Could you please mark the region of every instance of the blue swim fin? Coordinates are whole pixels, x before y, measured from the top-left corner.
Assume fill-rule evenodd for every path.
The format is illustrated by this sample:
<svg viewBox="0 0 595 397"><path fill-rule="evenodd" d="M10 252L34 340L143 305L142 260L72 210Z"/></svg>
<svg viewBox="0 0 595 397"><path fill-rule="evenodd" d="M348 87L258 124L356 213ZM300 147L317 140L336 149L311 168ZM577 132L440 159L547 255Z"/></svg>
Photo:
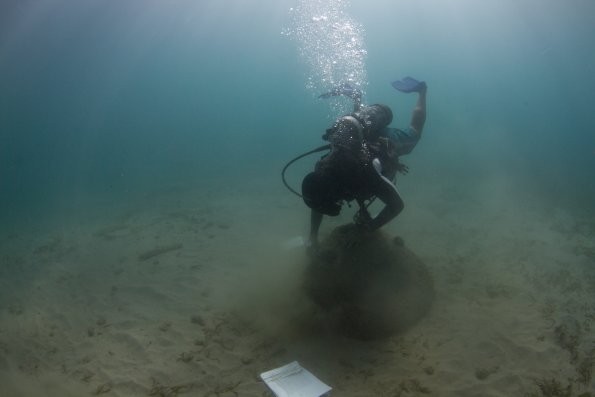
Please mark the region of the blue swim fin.
<svg viewBox="0 0 595 397"><path fill-rule="evenodd" d="M422 90L425 86L425 82L421 82L411 77L405 77L400 80L394 81L390 84L397 90L405 93L418 92Z"/></svg>
<svg viewBox="0 0 595 397"><path fill-rule="evenodd" d="M361 98L362 94L361 90L348 83L344 83L330 91L322 94L317 98L326 99L335 96L344 96L352 98L352 99Z"/></svg>
<svg viewBox="0 0 595 397"><path fill-rule="evenodd" d="M358 111L361 107L362 91L358 88L348 83L344 83L330 91L322 94L317 98L327 99L334 96L345 96L351 98L354 102L354 112Z"/></svg>

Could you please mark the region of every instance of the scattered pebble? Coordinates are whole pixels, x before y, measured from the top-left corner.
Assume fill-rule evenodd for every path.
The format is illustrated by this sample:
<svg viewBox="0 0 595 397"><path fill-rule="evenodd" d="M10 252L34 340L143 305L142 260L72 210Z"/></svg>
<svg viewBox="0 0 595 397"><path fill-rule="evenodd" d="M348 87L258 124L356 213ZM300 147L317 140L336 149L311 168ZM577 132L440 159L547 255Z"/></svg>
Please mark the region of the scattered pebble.
<svg viewBox="0 0 595 397"><path fill-rule="evenodd" d="M159 328L162 332L166 332L171 327L171 323L166 321L167 322L163 322L159 327Z"/></svg>
<svg viewBox="0 0 595 397"><path fill-rule="evenodd" d="M404 241L401 237L397 236L395 236L392 241L393 243L394 244L400 247L404 247L405 245Z"/></svg>
<svg viewBox="0 0 595 397"><path fill-rule="evenodd" d="M111 391L112 387L110 383L105 383L103 384L98 386L94 393L95 395L99 395L107 393Z"/></svg>
<svg viewBox="0 0 595 397"><path fill-rule="evenodd" d="M484 380L488 378L489 376L498 371L498 367L495 367L490 369L482 368L477 368L475 372L475 375L478 380Z"/></svg>
<svg viewBox="0 0 595 397"><path fill-rule="evenodd" d="M182 352L178 358L178 361L183 361L181 362L187 363L193 360L194 356L191 352Z"/></svg>
<svg viewBox="0 0 595 397"><path fill-rule="evenodd" d="M241 361L244 365L248 365L252 363L253 362L253 358L249 357L243 357L242 356Z"/></svg>

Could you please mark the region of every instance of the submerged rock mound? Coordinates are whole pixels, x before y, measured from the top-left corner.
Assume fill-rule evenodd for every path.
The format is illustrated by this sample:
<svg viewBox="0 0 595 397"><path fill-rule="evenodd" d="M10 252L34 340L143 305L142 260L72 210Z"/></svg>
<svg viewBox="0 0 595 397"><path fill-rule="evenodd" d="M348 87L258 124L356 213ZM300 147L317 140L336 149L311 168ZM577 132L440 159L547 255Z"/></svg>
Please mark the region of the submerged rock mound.
<svg viewBox="0 0 595 397"><path fill-rule="evenodd" d="M359 339L373 339L382 338L403 331L416 323L428 312L434 297L433 281L425 265L413 252L406 248L400 238L390 238L380 231L370 233L362 232L353 223L336 228L327 239L322 242L316 254L312 255L311 261L307 267L304 286L311 299L325 311L325 316L334 330L347 336Z"/></svg>

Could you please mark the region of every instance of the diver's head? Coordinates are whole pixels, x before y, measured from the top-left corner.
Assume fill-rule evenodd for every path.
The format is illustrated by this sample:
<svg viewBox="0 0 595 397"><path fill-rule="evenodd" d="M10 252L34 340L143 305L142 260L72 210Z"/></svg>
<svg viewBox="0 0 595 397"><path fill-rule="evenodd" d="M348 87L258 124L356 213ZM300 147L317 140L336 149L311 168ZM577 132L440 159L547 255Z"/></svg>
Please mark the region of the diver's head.
<svg viewBox="0 0 595 397"><path fill-rule="evenodd" d="M317 212L330 216L337 216L341 210L341 206L335 196L332 181L330 180L319 172L311 172L303 179L302 186L302 196L306 205Z"/></svg>
<svg viewBox="0 0 595 397"><path fill-rule="evenodd" d="M393 113L391 109L387 105L381 104L375 104L368 107L374 110L377 126L383 128L388 126L392 122L393 118Z"/></svg>
<svg viewBox="0 0 595 397"><path fill-rule="evenodd" d="M353 114L353 115L360 123L363 127L363 132L365 139L375 135L380 131L391 123L393 119L393 114L391 110L387 105L381 104L376 104L368 106L362 107L359 111Z"/></svg>

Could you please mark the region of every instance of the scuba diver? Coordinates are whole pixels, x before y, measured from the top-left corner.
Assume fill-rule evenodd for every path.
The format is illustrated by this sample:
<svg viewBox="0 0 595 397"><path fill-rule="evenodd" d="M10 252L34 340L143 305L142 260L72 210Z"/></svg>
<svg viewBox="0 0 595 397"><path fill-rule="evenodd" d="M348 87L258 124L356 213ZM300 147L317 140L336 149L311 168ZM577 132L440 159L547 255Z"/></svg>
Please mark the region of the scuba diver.
<svg viewBox="0 0 595 397"><path fill-rule="evenodd" d="M410 126L403 130L388 127L393 118L392 110L384 104L362 105L360 90L348 84L343 84L329 92L322 94L319 98L328 98L341 95L351 98L354 102L354 112L337 119L331 128L327 129L322 138L330 143L295 158L286 165L282 174L284 183L293 192L301 196L311 211L310 231L308 245L309 250L316 250L318 243L318 233L324 215L336 216L340 213L343 203L355 200L360 208L354 216L354 223L363 231L371 231L379 229L398 215L404 207L403 201L394 183L397 171L406 174L408 170L407 166L399 162L399 156L411 153L421 137L426 118L426 83L409 77L392 82L393 87L401 92L418 94L418 99L411 118ZM287 167L295 161L307 155L330 149L316 164L315 169L303 179L301 195L289 187L285 181L284 174ZM384 207L378 215L373 218L367 210L376 197L384 203Z"/></svg>

